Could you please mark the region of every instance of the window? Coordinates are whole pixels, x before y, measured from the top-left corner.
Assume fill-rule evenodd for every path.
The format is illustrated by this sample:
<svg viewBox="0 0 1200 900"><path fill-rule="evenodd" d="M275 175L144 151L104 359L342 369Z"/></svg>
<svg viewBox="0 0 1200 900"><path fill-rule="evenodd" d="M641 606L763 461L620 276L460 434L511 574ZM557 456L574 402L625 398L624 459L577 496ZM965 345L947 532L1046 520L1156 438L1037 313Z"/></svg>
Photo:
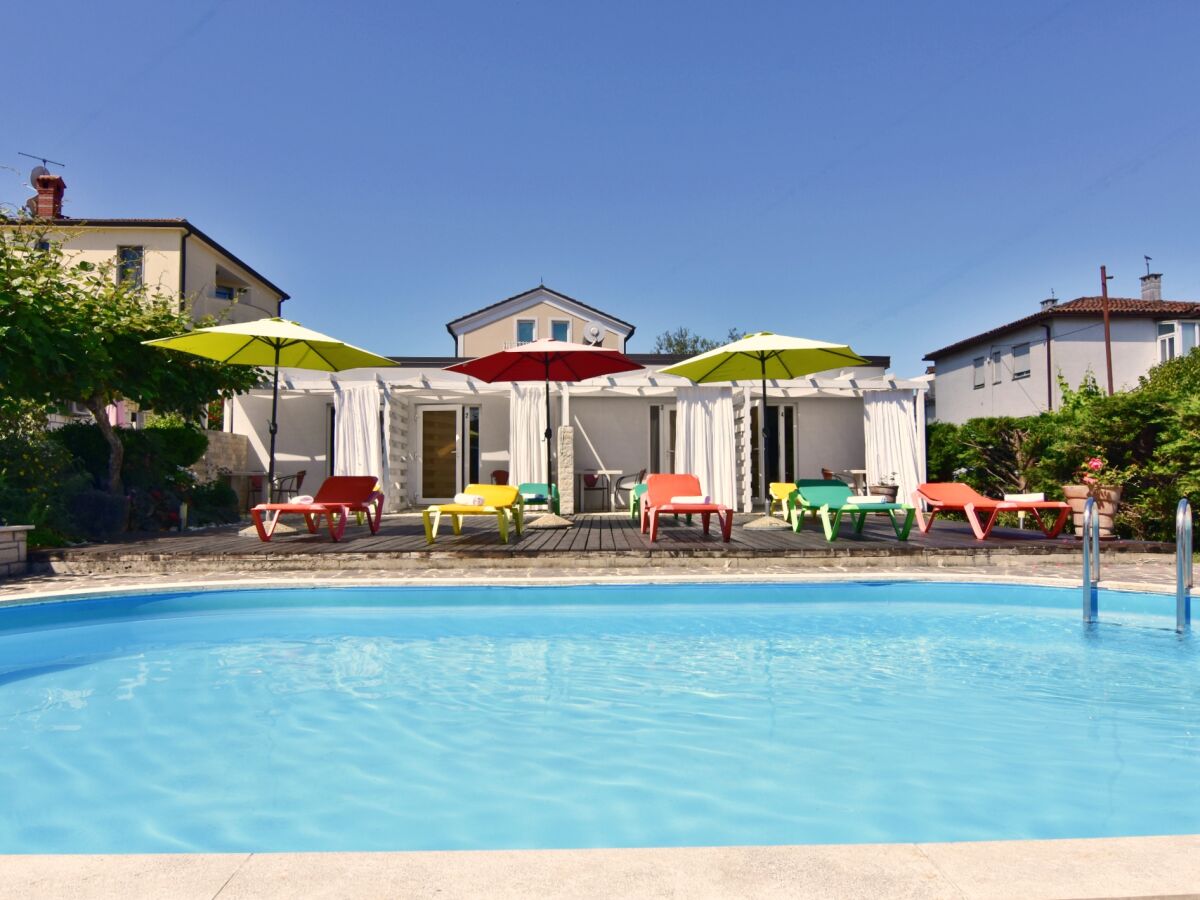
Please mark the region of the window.
<svg viewBox="0 0 1200 900"><path fill-rule="evenodd" d="M1013 346L1013 378L1014 380L1030 377L1030 343L1021 343Z"/></svg>
<svg viewBox="0 0 1200 900"><path fill-rule="evenodd" d="M1182 355L1186 355L1193 349L1200 344L1200 322L1181 322L1181 340L1180 351Z"/></svg>
<svg viewBox="0 0 1200 900"><path fill-rule="evenodd" d="M141 286L143 282L143 272L144 250L143 246L122 246L117 248L117 280L119 284L131 283L135 286Z"/></svg>
<svg viewBox="0 0 1200 900"><path fill-rule="evenodd" d="M566 342L570 340L570 322L563 320L551 320L551 336L553 340Z"/></svg>
<svg viewBox="0 0 1200 900"><path fill-rule="evenodd" d="M1159 322L1157 330L1158 334L1157 338L1160 362L1165 362L1176 357L1176 330L1178 322Z"/></svg>
<svg viewBox="0 0 1200 900"><path fill-rule="evenodd" d="M480 419L481 406L465 406L463 410L463 435L465 443L465 450L463 462L464 470L464 484L481 484Z"/></svg>
<svg viewBox="0 0 1200 900"><path fill-rule="evenodd" d="M235 300L237 294L237 290L231 287L218 285L214 290L214 298L222 300L231 301Z"/></svg>
<svg viewBox="0 0 1200 900"><path fill-rule="evenodd" d="M1002 382L1002 350L993 350L991 356L992 378L993 385Z"/></svg>
<svg viewBox="0 0 1200 900"><path fill-rule="evenodd" d="M985 361L985 357L978 357L973 360L973 388L978 389L983 388L985 383L984 367Z"/></svg>
<svg viewBox="0 0 1200 900"><path fill-rule="evenodd" d="M516 339L518 343L529 343L536 339L536 320L517 320L516 325Z"/></svg>

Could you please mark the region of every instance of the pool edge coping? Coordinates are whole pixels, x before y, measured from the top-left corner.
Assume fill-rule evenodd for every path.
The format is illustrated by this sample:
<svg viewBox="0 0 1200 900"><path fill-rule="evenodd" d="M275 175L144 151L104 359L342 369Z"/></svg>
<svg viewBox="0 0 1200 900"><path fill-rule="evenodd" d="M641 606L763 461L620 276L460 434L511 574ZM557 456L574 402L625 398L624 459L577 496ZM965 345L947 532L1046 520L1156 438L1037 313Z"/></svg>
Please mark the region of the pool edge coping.
<svg viewBox="0 0 1200 900"><path fill-rule="evenodd" d="M1200 834L1137 837L969 842L559 850L424 851L365 853L274 853L0 856L0 879L19 897L258 897L262 898L379 896L488 898L492 900L533 896L623 898L653 896L722 897L866 898L899 896L997 900L1003 898L1192 896L1200 885Z"/></svg>

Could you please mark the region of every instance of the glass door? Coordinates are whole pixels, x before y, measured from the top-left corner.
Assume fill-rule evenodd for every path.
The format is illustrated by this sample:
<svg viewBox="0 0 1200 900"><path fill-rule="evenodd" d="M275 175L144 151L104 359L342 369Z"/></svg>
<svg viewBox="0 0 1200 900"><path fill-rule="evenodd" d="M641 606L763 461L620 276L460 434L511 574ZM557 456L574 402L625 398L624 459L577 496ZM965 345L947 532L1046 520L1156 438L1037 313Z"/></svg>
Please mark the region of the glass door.
<svg viewBox="0 0 1200 900"><path fill-rule="evenodd" d="M461 488L461 468L459 464L460 448L462 440L462 414L460 406L424 406L418 408L420 459L420 495L417 500L422 503L449 502Z"/></svg>

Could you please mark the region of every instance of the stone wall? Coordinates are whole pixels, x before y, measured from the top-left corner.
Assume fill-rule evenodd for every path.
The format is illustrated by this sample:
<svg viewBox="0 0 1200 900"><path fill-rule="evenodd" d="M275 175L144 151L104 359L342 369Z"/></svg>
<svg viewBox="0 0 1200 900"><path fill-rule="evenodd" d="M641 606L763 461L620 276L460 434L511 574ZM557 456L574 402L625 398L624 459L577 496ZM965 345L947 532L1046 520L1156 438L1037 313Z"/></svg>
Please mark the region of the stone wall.
<svg viewBox="0 0 1200 900"><path fill-rule="evenodd" d="M560 514L564 516L574 515L575 510L574 489L575 485L574 428L570 426L560 426L558 430L557 463L556 472L560 503Z"/></svg>
<svg viewBox="0 0 1200 900"><path fill-rule="evenodd" d="M215 481L219 474L232 472L239 473L246 473L249 456L249 441L247 436L230 432L206 430L205 434L208 439L208 446L202 458L190 468L201 482Z"/></svg>
<svg viewBox="0 0 1200 900"><path fill-rule="evenodd" d="M0 580L11 577L20 577L28 572L27 552L27 534L34 526L21 525L17 526L0 526Z"/></svg>

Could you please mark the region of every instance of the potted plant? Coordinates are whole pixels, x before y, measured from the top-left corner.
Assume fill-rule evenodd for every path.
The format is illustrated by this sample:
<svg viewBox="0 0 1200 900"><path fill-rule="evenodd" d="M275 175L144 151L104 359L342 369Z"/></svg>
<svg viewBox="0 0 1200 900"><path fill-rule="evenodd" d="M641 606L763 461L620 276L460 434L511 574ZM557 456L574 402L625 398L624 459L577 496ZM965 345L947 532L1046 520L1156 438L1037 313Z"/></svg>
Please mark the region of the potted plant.
<svg viewBox="0 0 1200 900"><path fill-rule="evenodd" d="M897 473L893 472L880 477L880 483L869 485L867 491L868 495L884 497L887 502L896 502L899 488L898 485L898 477Z"/></svg>
<svg viewBox="0 0 1200 900"><path fill-rule="evenodd" d="M1071 506L1076 534L1082 534L1084 508L1088 498L1095 499L1101 537L1112 537L1114 533L1114 521L1119 505L1123 489L1120 475L1101 455L1094 455L1085 460L1078 469L1081 483L1063 485L1062 490L1067 503Z"/></svg>

